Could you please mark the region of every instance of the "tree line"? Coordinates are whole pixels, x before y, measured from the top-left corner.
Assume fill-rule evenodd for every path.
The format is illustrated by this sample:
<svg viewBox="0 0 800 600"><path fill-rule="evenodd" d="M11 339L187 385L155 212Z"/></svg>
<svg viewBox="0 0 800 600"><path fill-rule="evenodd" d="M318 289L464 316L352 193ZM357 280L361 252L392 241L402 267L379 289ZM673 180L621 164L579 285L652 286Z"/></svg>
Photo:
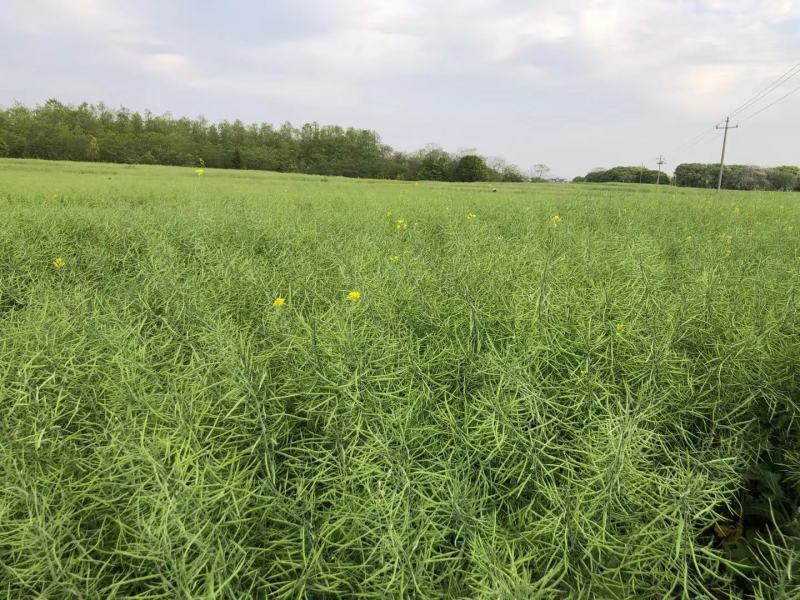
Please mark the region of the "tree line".
<svg viewBox="0 0 800 600"><path fill-rule="evenodd" d="M606 182L659 184L668 185L671 183L670 177L665 173L639 167L635 167L618 166L608 169L598 168L591 171L585 176L580 176L573 179L574 182L607 183Z"/></svg>
<svg viewBox="0 0 800 600"><path fill-rule="evenodd" d="M629 167L619 166L608 169L598 168L583 176L575 177L572 182L591 182L595 183L616 182L623 183L672 184L683 187L717 188L719 173L719 164L687 163L676 166L673 178L663 173L641 167ZM800 167L791 166L763 167L747 165L726 165L723 169L722 187L726 189L739 190L800 191Z"/></svg>
<svg viewBox="0 0 800 600"><path fill-rule="evenodd" d="M723 189L750 190L800 191L800 167L791 166L763 167L748 165L726 165L723 169L722 185ZM719 176L719 164L688 163L677 165L675 172L675 184L683 187L716 188Z"/></svg>
<svg viewBox="0 0 800 600"><path fill-rule="evenodd" d="M75 107L53 99L32 108L19 104L0 110L0 157L208 167L230 169L249 169L369 178L454 181L523 181L527 179L518 167L497 159L489 161L473 152L450 153L433 144L413 153L401 152L383 143L376 131L310 123L297 127L287 122L277 127L267 123L245 124L240 120L211 123L202 117L191 119L137 112L122 108L112 110L102 104L92 105L85 102Z"/></svg>

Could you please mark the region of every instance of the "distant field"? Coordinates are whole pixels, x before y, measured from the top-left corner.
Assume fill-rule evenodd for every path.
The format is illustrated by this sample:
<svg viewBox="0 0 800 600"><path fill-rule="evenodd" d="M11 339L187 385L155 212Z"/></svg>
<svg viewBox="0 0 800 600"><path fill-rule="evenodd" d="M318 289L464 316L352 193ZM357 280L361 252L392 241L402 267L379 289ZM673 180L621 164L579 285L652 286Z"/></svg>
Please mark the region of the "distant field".
<svg viewBox="0 0 800 600"><path fill-rule="evenodd" d="M0 160L0 592L9 598L800 598L800 194L713 192L653 186L411 183L245 172L179 168Z"/></svg>

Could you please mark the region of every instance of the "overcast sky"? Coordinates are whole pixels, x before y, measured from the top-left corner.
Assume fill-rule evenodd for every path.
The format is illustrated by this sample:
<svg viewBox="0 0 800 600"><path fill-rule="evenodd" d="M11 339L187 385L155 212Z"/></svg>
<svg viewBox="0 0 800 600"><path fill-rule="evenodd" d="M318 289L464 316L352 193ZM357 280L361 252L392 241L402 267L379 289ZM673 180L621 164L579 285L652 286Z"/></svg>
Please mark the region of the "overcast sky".
<svg viewBox="0 0 800 600"><path fill-rule="evenodd" d="M554 175L573 176L603 165L654 163L657 154L665 153L668 171L683 161L718 162L721 141L711 129L716 121L800 61L800 0L436 0L249 0L222 2L175 0L0 0L0 105L40 103L51 96L72 103L86 101L216 120L319 122L376 129L391 146L411 151L433 141L452 151L473 147L486 156L500 156L527 169L537 161L551 165ZM758 164L800 164L800 96L799 92L745 123L729 137L729 162ZM798 75L767 100L773 100L800 85ZM708 128L709 134L694 145L685 144Z"/></svg>

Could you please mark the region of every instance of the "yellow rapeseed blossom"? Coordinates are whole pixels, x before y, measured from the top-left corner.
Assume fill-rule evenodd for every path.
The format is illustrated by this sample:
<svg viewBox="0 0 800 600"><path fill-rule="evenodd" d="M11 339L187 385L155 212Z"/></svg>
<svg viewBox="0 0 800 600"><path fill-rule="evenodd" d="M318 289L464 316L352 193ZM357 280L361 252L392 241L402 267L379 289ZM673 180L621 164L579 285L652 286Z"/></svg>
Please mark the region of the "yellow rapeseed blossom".
<svg viewBox="0 0 800 600"><path fill-rule="evenodd" d="M395 228L397 231L401 231L405 230L409 227L408 226L407 222L403 219L398 219L395 223Z"/></svg>
<svg viewBox="0 0 800 600"><path fill-rule="evenodd" d="M743 210L739 207L735 207L734 212L736 215L740 215L742 211Z"/></svg>
<svg viewBox="0 0 800 600"><path fill-rule="evenodd" d="M554 226L558 226L561 223L562 219L559 214L555 214L551 216L551 221Z"/></svg>
<svg viewBox="0 0 800 600"><path fill-rule="evenodd" d="M474 213L470 213L472 212L468 213L467 218L468 220L472 220L476 218L478 216Z"/></svg>
<svg viewBox="0 0 800 600"><path fill-rule="evenodd" d="M361 292L360 292L356 290L351 290L347 295L347 300L353 302L354 302L358 301L361 297Z"/></svg>
<svg viewBox="0 0 800 600"><path fill-rule="evenodd" d="M195 171L198 176L203 176L205 172L205 169L203 168L197 168Z"/></svg>
<svg viewBox="0 0 800 600"><path fill-rule="evenodd" d="M727 245L731 245L732 243L732 237L730 234L726 234L724 237L724 243Z"/></svg>
<svg viewBox="0 0 800 600"><path fill-rule="evenodd" d="M57 257L52 261L52 265L57 269L60 269L64 267L66 263L62 257Z"/></svg>
<svg viewBox="0 0 800 600"><path fill-rule="evenodd" d="M276 308L280 308L284 306L286 301L285 302L285 298L281 297L277 297L272 301L272 306Z"/></svg>
<svg viewBox="0 0 800 600"><path fill-rule="evenodd" d="M399 256L397 255L393 255L389 256L389 261L392 262L396 262L399 260Z"/></svg>
<svg viewBox="0 0 800 600"><path fill-rule="evenodd" d="M619 336L623 333L625 329L625 325L622 323L617 323L615 326L616 335Z"/></svg>

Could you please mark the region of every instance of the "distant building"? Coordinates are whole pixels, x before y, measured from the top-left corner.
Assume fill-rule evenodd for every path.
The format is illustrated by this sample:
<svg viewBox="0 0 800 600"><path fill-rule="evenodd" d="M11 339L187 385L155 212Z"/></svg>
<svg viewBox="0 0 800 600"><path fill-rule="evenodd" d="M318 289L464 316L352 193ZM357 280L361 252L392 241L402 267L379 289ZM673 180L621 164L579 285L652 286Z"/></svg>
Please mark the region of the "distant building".
<svg viewBox="0 0 800 600"><path fill-rule="evenodd" d="M564 178L558 177L551 177L553 178L549 178L546 180L552 183L568 183L568 180Z"/></svg>

